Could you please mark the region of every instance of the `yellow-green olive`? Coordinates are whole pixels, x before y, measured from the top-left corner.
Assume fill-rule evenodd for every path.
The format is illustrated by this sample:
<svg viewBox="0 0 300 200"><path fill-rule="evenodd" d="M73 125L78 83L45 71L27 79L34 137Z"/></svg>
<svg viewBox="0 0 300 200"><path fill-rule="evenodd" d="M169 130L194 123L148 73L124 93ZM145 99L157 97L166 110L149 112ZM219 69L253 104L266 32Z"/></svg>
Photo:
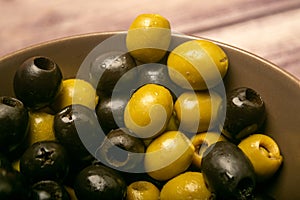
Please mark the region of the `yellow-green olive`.
<svg viewBox="0 0 300 200"><path fill-rule="evenodd" d="M219 113L221 106L222 102L222 98L217 93L213 92L204 91L200 92L194 92L190 91L181 94L176 101L174 105L174 109L177 117L180 123L179 128L181 130L193 133L203 132L207 130L216 126L218 122L218 118L220 117Z"/></svg>
<svg viewBox="0 0 300 200"><path fill-rule="evenodd" d="M84 80L80 79L70 78L71 79L67 79L63 80L63 85L62 89L56 98L51 106L52 109L57 112L61 111L64 108L72 104L80 104L88 107L94 110L98 102L98 96L96 95L96 91L94 87L88 82Z"/></svg>
<svg viewBox="0 0 300 200"><path fill-rule="evenodd" d="M126 38L126 45L128 50L133 57L139 61L143 63L157 62L161 60L167 52L171 39L171 35L170 24L168 20L162 16L158 14L142 14L137 16L132 23L129 28Z"/></svg>
<svg viewBox="0 0 300 200"><path fill-rule="evenodd" d="M145 169L151 177L157 180L162 181L170 179L183 172L189 167L192 161L194 151L194 147L191 142L182 132L178 131L168 131L153 140L147 148L144 160Z"/></svg>
<svg viewBox="0 0 300 200"><path fill-rule="evenodd" d="M271 177L279 168L283 160L283 157L281 156L279 147L275 141L271 137L264 134L254 134L250 136L249 136L244 139L239 143L238 147L244 152L251 162L254 168L258 181L263 181Z"/></svg>
<svg viewBox="0 0 300 200"><path fill-rule="evenodd" d="M193 158L193 162L192 162L194 166L200 169L201 167L201 163L203 154L208 147L215 143L219 141L225 141L226 139L220 133L214 132L202 132L204 133L199 133L192 137L191 140L191 141L195 148L195 150Z"/></svg>
<svg viewBox="0 0 300 200"><path fill-rule="evenodd" d="M157 136L165 130L171 116L173 109L173 101L172 96L168 89L162 86L155 84L146 84L137 90L132 96L127 104L125 108L124 117L124 122L126 127L134 132L138 137L143 138L152 138Z"/></svg>
<svg viewBox="0 0 300 200"><path fill-rule="evenodd" d="M126 200L158 200L159 198L160 191L159 190L155 185L150 182L146 181L138 181L131 183L127 188L127 193Z"/></svg>
<svg viewBox="0 0 300 200"><path fill-rule="evenodd" d="M206 40L192 40L183 43L176 47L170 54L167 61L169 69L169 73L170 77L175 83L184 88L188 89L201 90L213 87L220 83L225 75L228 69L228 60L227 56L223 50L216 44Z"/></svg>
<svg viewBox="0 0 300 200"><path fill-rule="evenodd" d="M211 199L212 195L205 183L204 177L203 177L202 173L198 172L192 172L188 171L177 176L168 181L163 187L160 194L160 200L176 200L191 199L204 200Z"/></svg>

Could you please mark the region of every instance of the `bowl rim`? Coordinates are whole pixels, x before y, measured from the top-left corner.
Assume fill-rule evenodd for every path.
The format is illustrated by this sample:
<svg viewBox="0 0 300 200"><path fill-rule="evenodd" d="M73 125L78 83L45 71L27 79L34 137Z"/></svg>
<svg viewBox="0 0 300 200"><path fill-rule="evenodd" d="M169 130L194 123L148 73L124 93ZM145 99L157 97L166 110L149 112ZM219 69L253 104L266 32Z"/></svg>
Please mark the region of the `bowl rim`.
<svg viewBox="0 0 300 200"><path fill-rule="evenodd" d="M257 59L268 67L271 68L281 74L282 74L292 81L300 86L300 78L298 78L283 68L268 60L256 54L244 49L240 48L239 47L215 40L200 36L198 36L191 34L186 34L182 33L172 32L172 36L183 36L187 38L188 39L201 39L210 41L219 45L239 52L253 58ZM32 49L44 46L49 44L58 43L65 41L77 39L82 38L94 37L102 35L107 35L126 34L127 32L128 31L121 30L119 31L106 31L94 32L78 34L61 37L41 42L34 44L28 46L12 52L10 52L0 57L0 63L5 60L27 51L31 49Z"/></svg>

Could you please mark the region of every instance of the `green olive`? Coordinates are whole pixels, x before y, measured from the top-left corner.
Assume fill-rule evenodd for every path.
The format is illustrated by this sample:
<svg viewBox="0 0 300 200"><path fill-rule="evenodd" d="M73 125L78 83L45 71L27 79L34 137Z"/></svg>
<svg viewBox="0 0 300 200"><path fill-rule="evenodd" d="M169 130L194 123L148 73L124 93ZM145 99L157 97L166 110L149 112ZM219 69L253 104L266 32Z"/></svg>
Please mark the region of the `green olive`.
<svg viewBox="0 0 300 200"><path fill-rule="evenodd" d="M155 84L146 84L137 90L132 96L127 104L125 108L124 117L125 126L129 129L133 131L138 137L143 138L152 138L157 136L163 132L166 128L173 111L173 101L172 96L168 89L162 86Z"/></svg>
<svg viewBox="0 0 300 200"><path fill-rule="evenodd" d="M249 136L244 139L239 143L238 147L244 152L251 162L254 168L258 181L263 181L271 177L279 168L283 160L283 157L281 156L279 147L275 141L269 136L262 134L254 134L250 136Z"/></svg>
<svg viewBox="0 0 300 200"><path fill-rule="evenodd" d="M203 200L212 199L212 195L205 183L204 177L203 177L202 173L198 172L190 172L190 171L181 174L173 178L166 183L163 187L160 194L160 200L173 200L192 199Z"/></svg>
<svg viewBox="0 0 300 200"><path fill-rule="evenodd" d="M214 144L219 141L225 141L226 139L220 133L214 132L203 132L205 133L200 133L191 138L192 144L194 145L195 149L194 155L193 158L193 165L199 169L201 168L201 163L203 154L207 148L213 144Z"/></svg>
<svg viewBox="0 0 300 200"><path fill-rule="evenodd" d="M156 180L163 181L168 180L185 171L190 165L192 161L194 151L194 147L191 142L182 132L178 131L168 131L153 140L147 148L145 156L144 161L145 168L149 175Z"/></svg>
<svg viewBox="0 0 300 200"><path fill-rule="evenodd" d="M159 190L155 185L150 182L146 181L138 181L131 183L127 188L127 195L126 200L158 200L159 198L160 191Z"/></svg>
<svg viewBox="0 0 300 200"><path fill-rule="evenodd" d="M137 16L132 23L129 28L126 39L126 44L129 51L132 56L139 61L143 63L152 63L160 61L165 55L170 44L171 39L171 35L170 24L168 20L162 16L158 14L142 14Z"/></svg>
<svg viewBox="0 0 300 200"><path fill-rule="evenodd" d="M219 113L221 106L222 102L222 98L218 94L214 92L202 91L204 92L193 92L190 91L183 93L179 96L174 105L174 109L177 117L180 123L179 128L181 130L186 131L191 133L195 133L207 131L207 130L216 126L218 122L218 118L220 117Z"/></svg>
<svg viewBox="0 0 300 200"><path fill-rule="evenodd" d="M171 79L177 84L182 87L187 89L202 90L213 87L220 83L225 75L228 69L228 60L227 56L223 50L216 44L206 40L192 40L183 43L176 47L170 54L167 61L169 69L169 74Z"/></svg>
<svg viewBox="0 0 300 200"><path fill-rule="evenodd" d="M70 78L71 79L67 79L63 80L63 85L62 89L56 98L51 106L54 111L58 112L62 110L64 108L72 104L80 104L88 107L94 110L98 102L98 96L96 95L96 91L94 87L88 82L84 80L80 79Z"/></svg>

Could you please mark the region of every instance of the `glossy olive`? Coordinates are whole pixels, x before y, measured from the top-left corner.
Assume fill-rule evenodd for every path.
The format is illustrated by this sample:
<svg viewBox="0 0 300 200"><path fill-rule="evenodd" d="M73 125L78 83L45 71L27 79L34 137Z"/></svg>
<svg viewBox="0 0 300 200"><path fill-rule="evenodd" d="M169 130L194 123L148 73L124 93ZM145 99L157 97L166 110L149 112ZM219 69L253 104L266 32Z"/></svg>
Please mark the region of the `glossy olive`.
<svg viewBox="0 0 300 200"><path fill-rule="evenodd" d="M159 199L160 190L153 184L151 182L143 181L138 181L130 184L127 188L127 195L126 200L155 200Z"/></svg>
<svg viewBox="0 0 300 200"><path fill-rule="evenodd" d="M168 180L172 178L185 171L189 167L192 162L194 151L194 147L189 139L185 135L185 134L179 131L167 131L153 140L147 148L144 161L145 168L149 175L153 178L157 180L162 181Z"/></svg>
<svg viewBox="0 0 300 200"><path fill-rule="evenodd" d="M200 90L204 90L208 88L212 88L220 83L222 84L223 77L226 75L228 68L228 60L227 56L223 50L219 46L212 42L205 40L190 40L178 45L176 48L171 51L168 57L167 63L169 71L170 78L179 86L187 89Z"/></svg>
<svg viewBox="0 0 300 200"><path fill-rule="evenodd" d="M45 180L35 183L32 187L33 191L34 191L36 196L36 200L70 200L70 197L67 191L63 185L57 182L50 180Z"/></svg>
<svg viewBox="0 0 300 200"><path fill-rule="evenodd" d="M168 72L168 68L166 65L158 63L147 63L149 64L145 64L138 66L138 79L137 84L139 88L140 86L151 83L162 85L170 91L172 95L174 100L184 91L182 88L177 86L170 78Z"/></svg>
<svg viewBox="0 0 300 200"><path fill-rule="evenodd" d="M26 150L20 159L20 171L32 184L41 180L53 180L61 182L65 179L68 173L69 169L69 157L64 147L59 143L55 141L42 141L33 144Z"/></svg>
<svg viewBox="0 0 300 200"><path fill-rule="evenodd" d="M239 141L252 133L256 132L260 128L261 128L264 122L266 117L265 104L262 98L259 93L252 89L247 87L240 87L232 90L228 92L227 96L226 115L222 133L223 132L226 136L234 141Z"/></svg>
<svg viewBox="0 0 300 200"><path fill-rule="evenodd" d="M179 129L185 132L193 133L195 134L199 132L204 132L211 129L215 128L219 124L219 120L222 116L220 113L221 106L223 101L221 97L218 93L211 91L210 92L206 91L196 92L189 91L181 94L176 101L174 105L174 110L178 119L180 124Z"/></svg>
<svg viewBox="0 0 300 200"><path fill-rule="evenodd" d="M26 106L34 109L38 109L46 106L50 104L54 99L58 93L61 89L63 76L61 71L58 65L54 61L49 58L42 56L36 56L30 58L23 62L21 66L17 70L14 77L14 90L16 97L22 101Z"/></svg>
<svg viewBox="0 0 300 200"><path fill-rule="evenodd" d="M76 178L74 185L74 189L76 196L79 200L87 200L85 199L94 200L104 199L107 200L114 200L118 199L121 200L125 198L127 185L121 175L116 171L112 169L102 165L92 165L87 167L80 172Z"/></svg>
<svg viewBox="0 0 300 200"><path fill-rule="evenodd" d="M29 126L29 116L28 111L21 101L15 98L7 96L2 96L0 99L0 152L5 154L13 151L20 146L27 136L27 130Z"/></svg>
<svg viewBox="0 0 300 200"><path fill-rule="evenodd" d="M100 96L99 101L96 107L96 112L99 122L100 125L102 129L106 134L112 130L115 129L125 126L124 121L124 111L130 97L128 94L120 93L114 93L114 95L108 96L109 95L104 95Z"/></svg>
<svg viewBox="0 0 300 200"><path fill-rule="evenodd" d="M104 138L104 134L101 129L98 122L97 117L94 111L87 107L79 104L68 106L55 115L54 120L54 125L55 136L60 143L65 147L69 154L72 159L79 161L89 160L93 158L89 151L95 152L96 150L102 142ZM86 148L88 145L89 149Z"/></svg>
<svg viewBox="0 0 300 200"><path fill-rule="evenodd" d="M283 161L283 156L282 156L278 145L273 138L267 135L263 134L252 134L241 141L238 146L245 154L251 162L254 168L258 181L264 181L270 178L277 172Z"/></svg>
<svg viewBox="0 0 300 200"><path fill-rule="evenodd" d="M171 40L171 30L170 24L168 20L162 16L158 14L140 14L134 19L129 28L126 37L126 45L128 50L133 57L143 63L152 63L160 61L165 55L169 47Z"/></svg>
<svg viewBox="0 0 300 200"><path fill-rule="evenodd" d="M23 175L17 171L13 170L9 170L1 168L0 169L0 199L3 200L31 200L33 196L30 188L28 183Z"/></svg>
<svg viewBox="0 0 300 200"><path fill-rule="evenodd" d="M128 171L133 172L137 170L141 171L143 168L143 160L144 156L145 148L144 144L142 140L136 137L134 137L132 132L125 128L119 128L121 129L116 129L109 132L106 138L99 148L96 155L100 157L101 161L107 165L113 168L123 171Z"/></svg>
<svg viewBox="0 0 300 200"><path fill-rule="evenodd" d="M201 168L202 172L210 190L219 198L230 199L246 199L253 196L254 191L256 186L256 179L254 169L251 163L244 153L234 144L230 142L226 141L220 141L207 148L202 159Z"/></svg>
<svg viewBox="0 0 300 200"><path fill-rule="evenodd" d="M138 89L131 97L129 101L126 106L124 113L124 118L125 126L134 132L138 137L143 138L153 138L163 133L166 128L173 111L173 101L172 96L169 90L161 85L155 84L146 84Z"/></svg>
<svg viewBox="0 0 300 200"><path fill-rule="evenodd" d="M90 72L91 82L97 89L97 93L99 96L102 91L107 94L111 94L115 90L119 91L126 90L130 90L130 88L134 88L136 81L137 70L135 69L136 65L135 61L128 52L116 51L109 51L111 52L104 53L100 55L91 63ZM122 84L118 84L118 87L115 87L117 83L122 76Z"/></svg>

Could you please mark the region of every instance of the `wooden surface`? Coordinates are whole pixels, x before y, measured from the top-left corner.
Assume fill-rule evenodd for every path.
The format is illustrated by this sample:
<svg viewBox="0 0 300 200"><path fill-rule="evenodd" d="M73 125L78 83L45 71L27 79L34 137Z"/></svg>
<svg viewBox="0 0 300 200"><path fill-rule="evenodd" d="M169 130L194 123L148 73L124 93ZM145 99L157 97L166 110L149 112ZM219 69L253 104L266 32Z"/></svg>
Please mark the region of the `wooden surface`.
<svg viewBox="0 0 300 200"><path fill-rule="evenodd" d="M300 0L212 0L208 1L200 0L98 0L85 1L73 0L58 0L54 1L34 0L0 0L0 11L1 15L0 22L0 56L7 54L25 47L58 38L72 35L95 32L126 30L137 15L143 13L158 13L168 18L174 31L187 34L191 34L215 40L235 46L251 52L272 62L300 79Z"/></svg>

